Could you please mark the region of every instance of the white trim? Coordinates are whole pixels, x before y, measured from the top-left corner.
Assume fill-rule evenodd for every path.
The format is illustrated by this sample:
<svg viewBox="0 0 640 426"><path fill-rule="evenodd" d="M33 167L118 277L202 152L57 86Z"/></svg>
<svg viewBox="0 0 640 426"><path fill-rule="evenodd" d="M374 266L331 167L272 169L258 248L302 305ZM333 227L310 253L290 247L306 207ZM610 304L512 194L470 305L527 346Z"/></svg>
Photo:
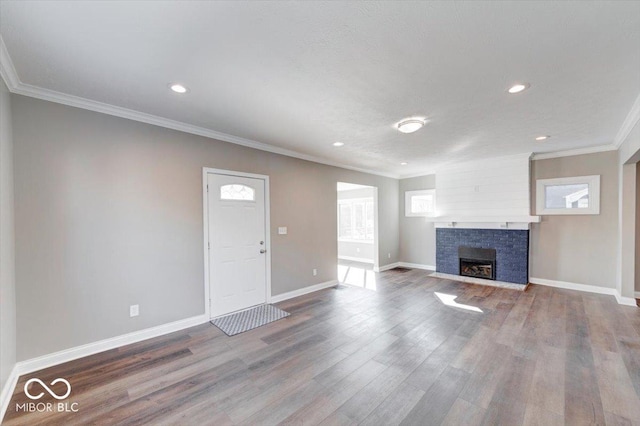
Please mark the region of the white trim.
<svg viewBox="0 0 640 426"><path fill-rule="evenodd" d="M381 266L380 267L374 266L373 270L375 271L373 272L383 272L400 266L400 262L396 262L394 263L393 263Z"/></svg>
<svg viewBox="0 0 640 426"><path fill-rule="evenodd" d="M615 297L618 304L637 307L636 300L633 298L621 296L617 289L576 283L552 280L530 277L529 280L530 284L535 284L558 288L594 293L600 294L611 295Z"/></svg>
<svg viewBox="0 0 640 426"><path fill-rule="evenodd" d="M10 91L22 95L105 114L188 133L255 149L335 167L376 175L398 179L399 174L378 171L351 166L329 160L316 156L303 153L232 135L206 128L146 113L72 95L23 83L19 79L10 56L0 35L0 73Z"/></svg>
<svg viewBox="0 0 640 426"><path fill-rule="evenodd" d="M23 361L17 363L17 368L20 376L84 357L109 350L178 331L188 328L206 323L210 320L206 315L199 315L193 317L141 330L79 346Z"/></svg>
<svg viewBox="0 0 640 426"><path fill-rule="evenodd" d="M615 295L617 302L621 305L637 307L637 303L636 299L630 297L626 297L622 296L616 291Z"/></svg>
<svg viewBox="0 0 640 426"><path fill-rule="evenodd" d="M331 280L329 281L313 285L296 290L284 293L279 294L271 297L270 303L276 303L318 291L339 285L338 280Z"/></svg>
<svg viewBox="0 0 640 426"><path fill-rule="evenodd" d="M606 145L602 145L591 147L552 152L544 153L538 153L533 155L532 159L533 161L540 160L556 158L589 154L596 153L611 151L615 151L619 148L612 144L608 144Z"/></svg>
<svg viewBox="0 0 640 426"><path fill-rule="evenodd" d="M19 377L18 370L18 366L15 364L9 375L5 384L2 388L2 390L0 393L0 424L3 420L12 397Z"/></svg>
<svg viewBox="0 0 640 426"><path fill-rule="evenodd" d="M640 94L639 94L622 124L614 139L613 145L617 148L616 149L620 147L640 119Z"/></svg>
<svg viewBox="0 0 640 426"><path fill-rule="evenodd" d="M425 270L434 271L436 270L436 267L432 265L420 264L404 262L398 262L398 266L401 267L408 268Z"/></svg>
<svg viewBox="0 0 640 426"><path fill-rule="evenodd" d="M536 179L536 215L596 215L600 214L600 175L592 175L586 176L569 177L546 179ZM555 209L546 208L546 192L545 188L548 186L571 185L574 184L588 184L589 203L587 208L553 208Z"/></svg>
<svg viewBox="0 0 640 426"><path fill-rule="evenodd" d="M208 318L211 318L210 288L209 273L209 244L208 237L209 233L208 214L208 191L207 187L208 183L207 175L212 174L242 177L264 180L265 216L265 220L266 278L266 294L265 303L271 303L272 298L271 289L271 237L270 214L270 183L269 176L265 175L242 172L227 170L203 167L203 220L204 258L205 314Z"/></svg>
<svg viewBox="0 0 640 426"><path fill-rule="evenodd" d="M21 84L14 66L5 44L3 39L0 34L0 75L3 79L9 90L11 91L20 84Z"/></svg>
<svg viewBox="0 0 640 426"><path fill-rule="evenodd" d="M615 296L617 292L615 288L602 287L584 284L545 279L540 278L530 277L528 281L532 284L535 284L558 288L581 291L586 292L602 294L611 295Z"/></svg>
<svg viewBox="0 0 640 426"><path fill-rule="evenodd" d="M481 222L457 221L452 221L443 222L439 221L433 223L436 229L441 228L473 229L482 229L505 230L529 230L531 227L531 223L536 223L540 221L538 220L530 222L519 221L521 222L503 221Z"/></svg>
<svg viewBox="0 0 640 426"><path fill-rule="evenodd" d="M370 264L374 264L374 261L371 259L366 258L362 258L347 256L340 256L339 254L338 259L343 260L352 261L357 262Z"/></svg>
<svg viewBox="0 0 640 426"><path fill-rule="evenodd" d="M401 179L408 179L418 177L422 177L426 176L435 175L435 171L422 171L424 172L420 172L408 174L399 175L401 176L397 179L403 180Z"/></svg>

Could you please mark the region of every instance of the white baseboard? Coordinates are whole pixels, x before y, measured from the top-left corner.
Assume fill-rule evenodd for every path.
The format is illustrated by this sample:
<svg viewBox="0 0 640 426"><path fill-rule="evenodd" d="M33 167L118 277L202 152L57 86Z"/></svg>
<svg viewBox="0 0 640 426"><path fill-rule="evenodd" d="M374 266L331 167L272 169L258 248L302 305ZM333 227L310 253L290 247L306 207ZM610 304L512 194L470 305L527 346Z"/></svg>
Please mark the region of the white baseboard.
<svg viewBox="0 0 640 426"><path fill-rule="evenodd" d="M374 272L383 272L397 267L401 265L400 264L399 262L394 262L396 263L393 263L381 266L376 268L375 266L374 268Z"/></svg>
<svg viewBox="0 0 640 426"><path fill-rule="evenodd" d="M338 256L338 259L342 260L353 261L363 263L372 264L375 262L371 259L365 258L360 258L348 256Z"/></svg>
<svg viewBox="0 0 640 426"><path fill-rule="evenodd" d="M616 290L615 296L618 303L618 304L623 305L637 307L637 303L635 298L621 296Z"/></svg>
<svg viewBox="0 0 640 426"><path fill-rule="evenodd" d="M206 323L210 320L205 314L138 331L91 343L79 346L17 363L18 374L21 375L29 373L101 352L178 331L187 328Z"/></svg>
<svg viewBox="0 0 640 426"><path fill-rule="evenodd" d="M331 287L337 286L339 284L338 280L331 280L329 281L310 286L300 289L276 295L270 297L269 303L276 303L321 290Z"/></svg>
<svg viewBox="0 0 640 426"><path fill-rule="evenodd" d="M9 404L14 392L15 387L19 378L18 369L17 365L14 366L8 377L6 382L2 388L0 395L0 422L1 424Z"/></svg>
<svg viewBox="0 0 640 426"><path fill-rule="evenodd" d="M432 265L421 264L402 262L398 262L399 266L402 267L408 268L425 270L434 271L436 270L436 267Z"/></svg>
<svg viewBox="0 0 640 426"><path fill-rule="evenodd" d="M528 281L532 284L536 284L553 287L587 292L610 295L614 296L618 304L632 306L636 306L636 302L635 299L621 296L616 289L583 284L568 282L552 280L530 277Z"/></svg>

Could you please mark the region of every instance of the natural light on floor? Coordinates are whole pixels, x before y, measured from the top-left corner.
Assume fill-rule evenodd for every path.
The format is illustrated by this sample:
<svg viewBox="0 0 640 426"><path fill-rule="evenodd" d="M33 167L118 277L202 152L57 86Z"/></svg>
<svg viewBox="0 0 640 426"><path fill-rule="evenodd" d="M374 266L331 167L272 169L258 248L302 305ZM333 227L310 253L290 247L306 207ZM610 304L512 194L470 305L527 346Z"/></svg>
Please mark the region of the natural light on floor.
<svg viewBox="0 0 640 426"><path fill-rule="evenodd" d="M352 266L342 265L338 265L338 277L341 284L351 285L375 291L377 290L375 273L371 270L365 270L365 269Z"/></svg>
<svg viewBox="0 0 640 426"><path fill-rule="evenodd" d="M483 312L480 308L473 306L469 305L461 304L454 300L459 296L447 294L442 293L434 292L437 298L444 304L448 306L454 307L481 313Z"/></svg>

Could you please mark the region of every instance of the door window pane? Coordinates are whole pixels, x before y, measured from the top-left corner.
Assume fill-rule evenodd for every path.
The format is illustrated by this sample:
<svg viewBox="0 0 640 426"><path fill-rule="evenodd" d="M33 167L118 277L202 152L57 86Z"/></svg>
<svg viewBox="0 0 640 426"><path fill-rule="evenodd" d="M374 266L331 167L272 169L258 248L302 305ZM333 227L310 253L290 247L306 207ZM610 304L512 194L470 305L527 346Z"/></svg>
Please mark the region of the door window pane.
<svg viewBox="0 0 640 426"><path fill-rule="evenodd" d="M239 184L230 184L228 185L224 185L220 187L220 198L223 200L236 200L251 201L255 201L255 190L251 187Z"/></svg>

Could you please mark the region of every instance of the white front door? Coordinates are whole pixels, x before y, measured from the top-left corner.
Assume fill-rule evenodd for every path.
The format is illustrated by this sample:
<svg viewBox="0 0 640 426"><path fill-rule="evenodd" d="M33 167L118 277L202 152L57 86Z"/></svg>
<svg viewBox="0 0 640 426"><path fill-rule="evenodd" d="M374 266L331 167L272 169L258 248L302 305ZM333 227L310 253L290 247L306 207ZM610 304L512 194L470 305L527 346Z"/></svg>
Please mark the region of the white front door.
<svg viewBox="0 0 640 426"><path fill-rule="evenodd" d="M261 304L266 303L266 264L265 185L264 179L207 173L208 190L209 276L211 307L211 317L215 317Z"/></svg>

